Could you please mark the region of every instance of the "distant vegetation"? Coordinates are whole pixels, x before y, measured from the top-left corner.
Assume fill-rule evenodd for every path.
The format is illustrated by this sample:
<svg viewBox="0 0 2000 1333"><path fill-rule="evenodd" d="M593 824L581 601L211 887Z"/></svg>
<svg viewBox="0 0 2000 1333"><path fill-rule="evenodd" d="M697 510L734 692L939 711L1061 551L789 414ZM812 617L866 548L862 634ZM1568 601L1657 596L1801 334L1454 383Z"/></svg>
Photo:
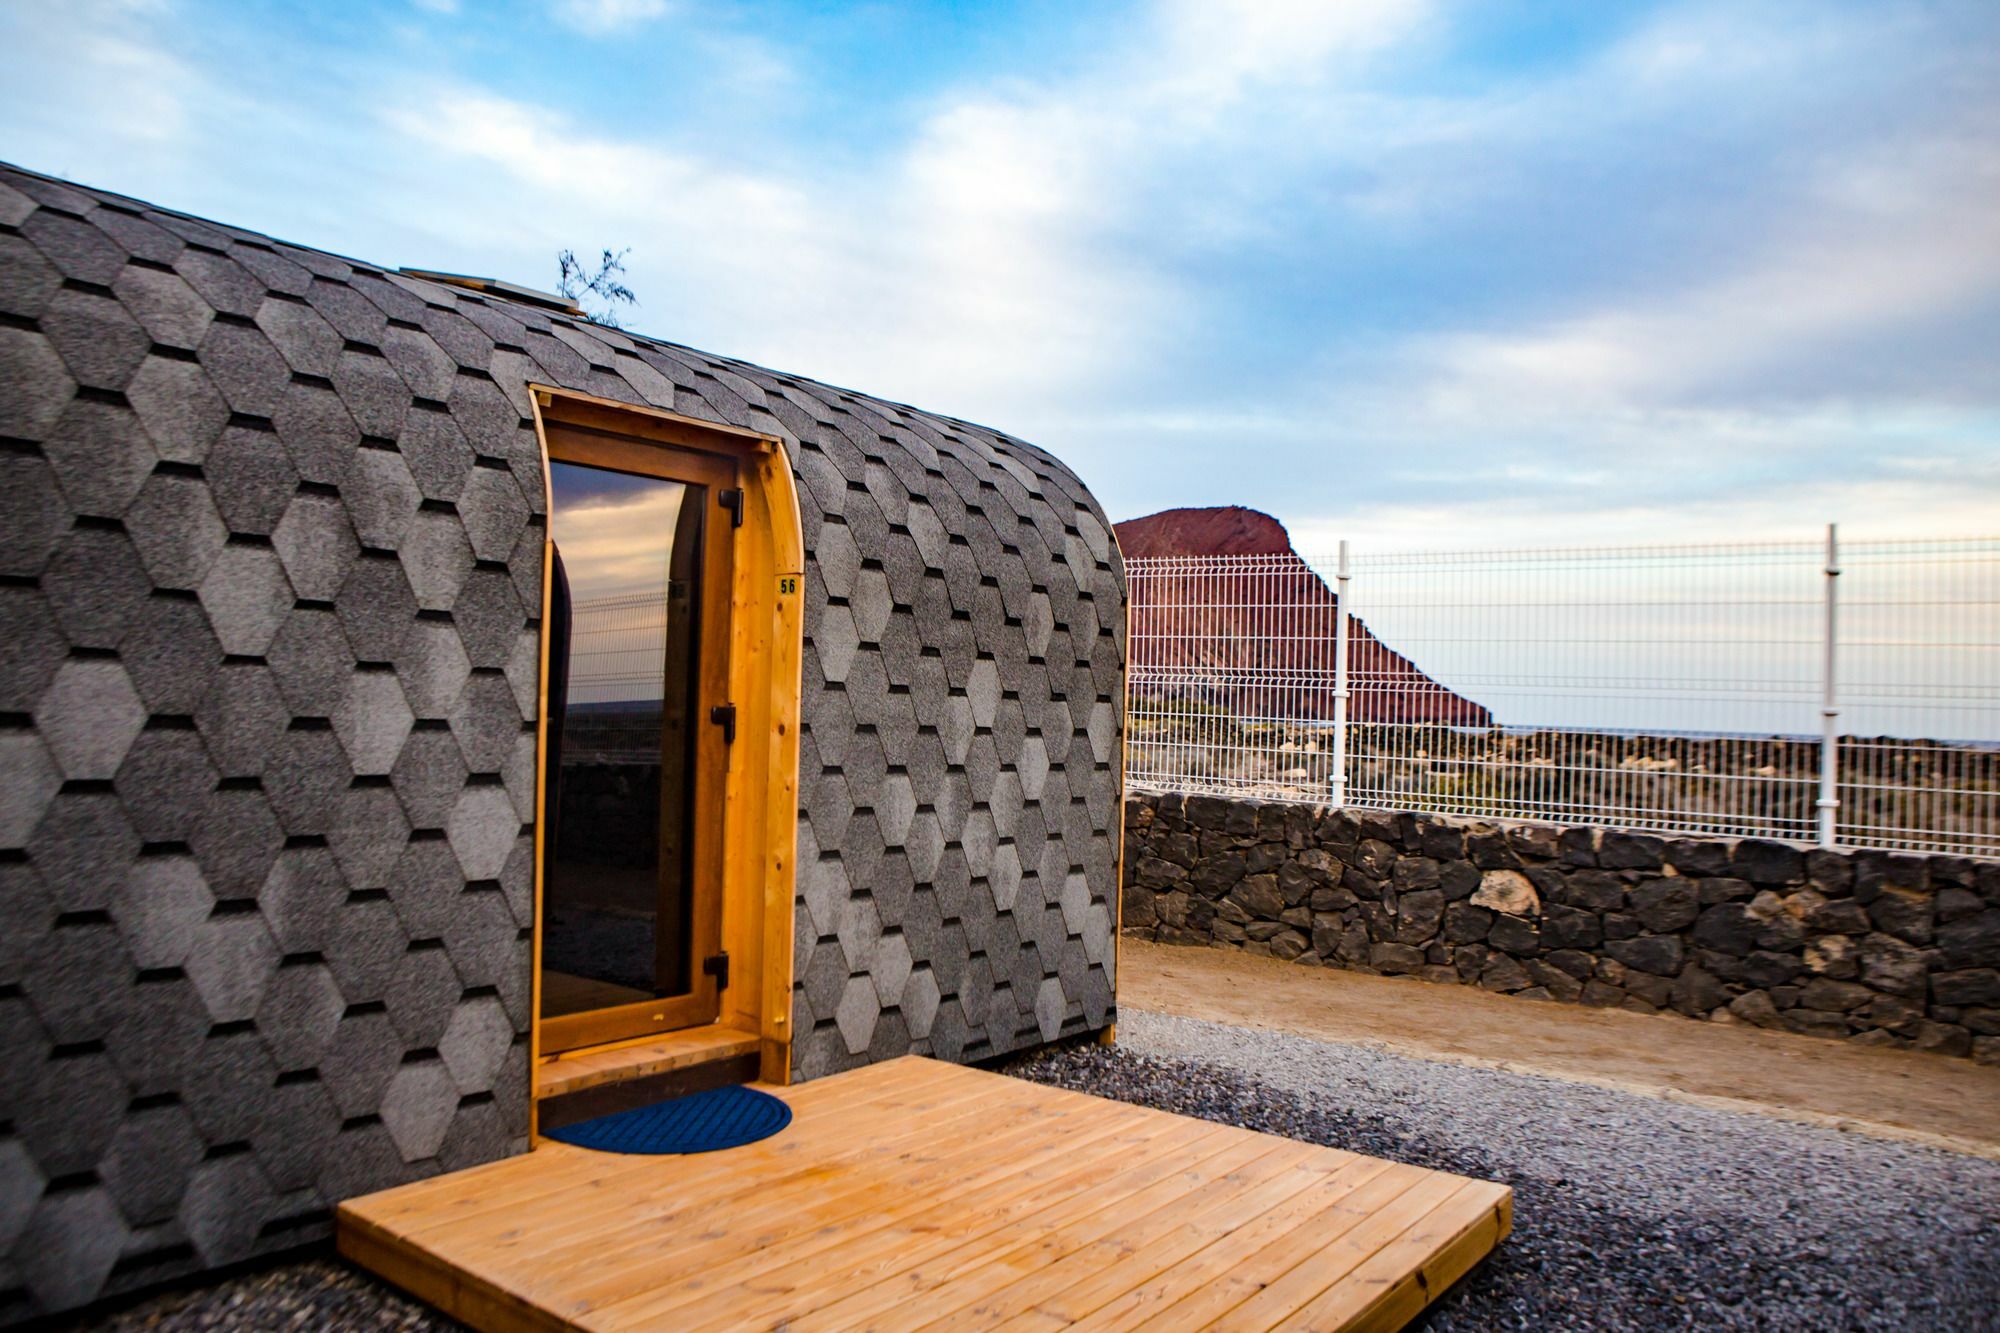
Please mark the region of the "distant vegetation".
<svg viewBox="0 0 2000 1333"><path fill-rule="evenodd" d="M630 252L629 247L616 251L604 249L595 273L589 272L569 248L558 253L559 275L558 291L564 298L577 303L594 322L613 328L621 327L616 311L620 305L636 305L636 295L620 281L625 272L624 259ZM593 302L586 302L586 297L596 298Z"/></svg>

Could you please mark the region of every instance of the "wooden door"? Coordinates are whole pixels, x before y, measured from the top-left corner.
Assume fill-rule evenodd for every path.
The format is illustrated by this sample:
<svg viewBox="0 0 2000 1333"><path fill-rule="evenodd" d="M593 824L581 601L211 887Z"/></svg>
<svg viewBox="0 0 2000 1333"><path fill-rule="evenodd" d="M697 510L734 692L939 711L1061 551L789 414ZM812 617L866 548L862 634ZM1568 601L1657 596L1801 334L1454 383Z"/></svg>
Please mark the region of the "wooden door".
<svg viewBox="0 0 2000 1333"><path fill-rule="evenodd" d="M730 458L552 422L548 429L551 479L548 685L540 955L541 1049L545 1054L712 1022L720 1004L723 788L733 723L727 692L733 544L741 502L736 462Z"/></svg>

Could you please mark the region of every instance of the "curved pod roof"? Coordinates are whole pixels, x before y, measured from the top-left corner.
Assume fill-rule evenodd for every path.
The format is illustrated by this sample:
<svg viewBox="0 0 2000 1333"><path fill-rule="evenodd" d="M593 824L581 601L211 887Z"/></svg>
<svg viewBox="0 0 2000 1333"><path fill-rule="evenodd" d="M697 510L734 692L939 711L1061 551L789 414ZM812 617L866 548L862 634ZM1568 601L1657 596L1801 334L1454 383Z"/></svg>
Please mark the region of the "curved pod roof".
<svg viewBox="0 0 2000 1333"><path fill-rule="evenodd" d="M968 1060L1111 1022L1124 649L1124 575L1109 523L1075 475L1044 451L985 428L597 325L531 304L413 277L3 166L0 170L0 610L10 649L0 664L0 709L29 720L8 736L11 789L0 818L9 948L0 950L0 1021L16 1064L15 1132L33 1172L98 1183L34 1202L7 1255L40 1312L311 1237L279 1221L422 1172L501 1156L526 1135L532 790L544 473L528 386L540 384L780 437L794 466L807 556L793 1003L795 1072L806 1076L911 1050ZM171 1221L195 1253L113 1272L121 1254ZM120 1168L114 1137L175 1166L142 1178ZM248 1142L252 1151L206 1158L196 1149Z"/></svg>

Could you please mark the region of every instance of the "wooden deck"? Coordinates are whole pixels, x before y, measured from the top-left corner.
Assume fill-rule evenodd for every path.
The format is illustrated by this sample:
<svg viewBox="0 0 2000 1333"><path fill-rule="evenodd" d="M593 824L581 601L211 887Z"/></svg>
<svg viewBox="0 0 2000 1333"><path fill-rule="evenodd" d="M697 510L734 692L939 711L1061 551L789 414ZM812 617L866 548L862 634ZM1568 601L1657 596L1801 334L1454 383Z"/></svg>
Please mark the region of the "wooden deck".
<svg viewBox="0 0 2000 1333"><path fill-rule="evenodd" d="M339 1245L348 1257L480 1329L1061 1327L1398 1328L1494 1248L1510 1229L1511 1192L1503 1187L910 1057L773 1092L794 1106L793 1125L758 1145L688 1157L618 1157L545 1141L532 1153L350 1201L339 1210Z"/></svg>

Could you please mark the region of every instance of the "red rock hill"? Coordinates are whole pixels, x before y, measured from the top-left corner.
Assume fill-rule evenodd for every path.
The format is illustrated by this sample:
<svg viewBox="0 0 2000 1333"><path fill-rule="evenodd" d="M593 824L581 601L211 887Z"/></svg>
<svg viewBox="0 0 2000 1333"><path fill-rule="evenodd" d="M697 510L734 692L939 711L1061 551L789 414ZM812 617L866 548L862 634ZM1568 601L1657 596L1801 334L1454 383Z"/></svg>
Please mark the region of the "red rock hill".
<svg viewBox="0 0 2000 1333"><path fill-rule="evenodd" d="M1282 524L1267 513L1234 506L1169 510L1115 525L1126 560L1199 556L1251 557L1221 572L1183 572L1169 565L1143 567L1130 582L1131 638L1135 691L1155 688L1141 668L1205 677L1202 699L1242 717L1281 720L1331 720L1338 602L1333 590L1297 555ZM1407 658L1385 646L1356 618L1350 621L1350 719L1359 722L1419 722L1481 727L1493 725L1489 710L1434 681Z"/></svg>

